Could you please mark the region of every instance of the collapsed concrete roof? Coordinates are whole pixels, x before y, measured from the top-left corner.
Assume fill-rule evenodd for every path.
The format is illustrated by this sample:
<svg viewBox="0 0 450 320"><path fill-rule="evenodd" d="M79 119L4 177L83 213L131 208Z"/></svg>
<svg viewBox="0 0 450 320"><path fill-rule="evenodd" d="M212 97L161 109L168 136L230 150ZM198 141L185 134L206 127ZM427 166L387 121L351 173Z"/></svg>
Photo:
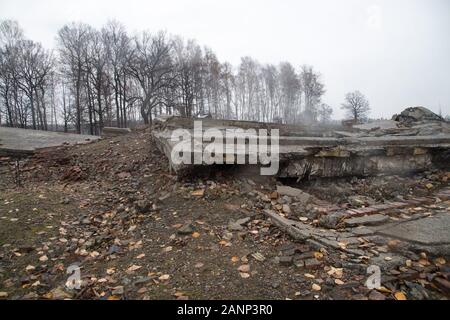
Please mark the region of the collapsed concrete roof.
<svg viewBox="0 0 450 320"><path fill-rule="evenodd" d="M399 122L408 123L422 121L444 121L444 119L440 116L434 113L430 110L424 107L420 106L416 107L411 107L407 108L404 110L398 115L394 115L392 119Z"/></svg>
<svg viewBox="0 0 450 320"><path fill-rule="evenodd" d="M406 128L395 122L387 127L381 128L377 125L367 128L361 127L353 131L334 131L325 127L315 126L301 126L243 121L202 119L202 132L211 128L219 129L225 135L227 130L236 128L247 129L266 129L270 131L277 128L280 132L279 141L279 166L278 177L306 178L313 177L335 177L357 175L370 175L382 173L395 173L424 170L435 164L442 165L448 160L450 147L450 127L448 123L442 120L438 126L427 127L424 123L418 129L412 126ZM183 163L179 164L173 163L171 156L173 149L179 141L171 139L174 129L186 129L193 136L189 142L197 146L196 151L191 153L193 158L196 152L203 153L210 143L201 139L193 132L194 120L185 118L170 117L158 122L153 129L152 134L161 150L169 158L170 169L179 175L189 174L195 167L209 165L205 162L196 165ZM248 147L249 139L244 144L236 142L234 150L225 150L222 155L224 159L235 158L239 155L251 156L252 152ZM245 138L254 138L251 134ZM227 161L223 161L229 164L236 164ZM258 162L257 166L263 166ZM419 134L422 132L430 134Z"/></svg>

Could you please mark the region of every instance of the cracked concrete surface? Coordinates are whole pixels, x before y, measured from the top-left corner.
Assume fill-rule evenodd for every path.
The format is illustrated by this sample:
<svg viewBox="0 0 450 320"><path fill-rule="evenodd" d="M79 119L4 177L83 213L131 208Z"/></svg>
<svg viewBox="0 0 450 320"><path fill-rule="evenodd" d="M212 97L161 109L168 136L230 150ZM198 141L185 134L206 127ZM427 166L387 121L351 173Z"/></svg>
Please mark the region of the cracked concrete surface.
<svg viewBox="0 0 450 320"><path fill-rule="evenodd" d="M450 214L446 213L416 220L387 225L379 230L378 233L403 240L426 245L431 245L450 244Z"/></svg>
<svg viewBox="0 0 450 320"><path fill-rule="evenodd" d="M91 142L99 139L101 137L89 135L83 135L68 133L36 130L4 127L0 127L0 155L22 155L34 153L36 150L44 148L60 146L64 144L81 144Z"/></svg>

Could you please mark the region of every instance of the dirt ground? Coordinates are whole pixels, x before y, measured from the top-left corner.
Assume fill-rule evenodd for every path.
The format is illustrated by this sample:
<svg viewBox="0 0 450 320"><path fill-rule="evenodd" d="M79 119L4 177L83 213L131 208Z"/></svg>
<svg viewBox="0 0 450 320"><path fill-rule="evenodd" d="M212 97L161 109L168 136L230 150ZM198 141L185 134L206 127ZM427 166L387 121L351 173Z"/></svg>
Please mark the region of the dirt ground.
<svg viewBox="0 0 450 320"><path fill-rule="evenodd" d="M420 294L411 294L410 285L399 278L391 280L391 287L384 290L369 290L364 284L368 274L358 269L346 269L341 252L324 249L318 250L296 242L269 222L261 212L268 205L263 196L271 194L276 188L275 178L262 183L218 171L215 176L180 180L169 174L167 160L156 148L148 131L142 130L125 136L110 138L86 145L45 150L21 163L20 187L16 183L12 161L4 158L0 166L0 290L2 298L13 299L326 299L400 299L396 292L404 292L407 298L446 299L449 294L427 281L428 270L414 282L421 286ZM364 195L375 202L413 195L430 195L432 190L448 185L446 172L435 171L404 177L377 177L305 182L299 187L319 198L344 208L358 205L347 200L351 195ZM287 249L319 259L321 264L301 267L279 260ZM68 289L65 285L69 275L66 270L73 265L80 267L81 285L80 289ZM244 219L240 227L230 228L229 223ZM448 269L448 262L440 258L438 265ZM430 256L430 265L437 267Z"/></svg>

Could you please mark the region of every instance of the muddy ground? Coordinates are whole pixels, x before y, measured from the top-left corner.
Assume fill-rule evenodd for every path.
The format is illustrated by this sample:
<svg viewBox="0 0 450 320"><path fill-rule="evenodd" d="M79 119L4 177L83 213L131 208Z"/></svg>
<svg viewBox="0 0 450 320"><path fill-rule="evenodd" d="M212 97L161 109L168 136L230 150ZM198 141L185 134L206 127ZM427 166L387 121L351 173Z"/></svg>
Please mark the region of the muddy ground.
<svg viewBox="0 0 450 320"><path fill-rule="evenodd" d="M21 161L19 186L11 159L2 159L0 167L0 291L3 298L14 299L307 299L447 299L448 295L444 288L434 285L430 277L448 270L448 258L422 255L421 259L427 261L418 276L405 282L397 269L389 283L379 290L369 290L364 284L367 278L364 268L346 269L342 252L325 248L319 249L294 241L271 223L262 213L264 209L275 204L267 200L280 182L273 179L258 181L219 171L213 176L180 180L169 174L167 160L156 148L148 131L141 130L125 136L110 138L86 145L45 150L26 160ZM377 203L412 196L432 196L434 192L448 185L449 174L443 170L403 176L360 178L303 182L283 181L342 208L358 207L360 203L352 195L366 196L365 201ZM289 250L314 258L321 263L300 267L280 259ZM65 286L68 278L67 269L74 265L79 266L81 278L80 289L70 289ZM240 219L240 226L232 225Z"/></svg>

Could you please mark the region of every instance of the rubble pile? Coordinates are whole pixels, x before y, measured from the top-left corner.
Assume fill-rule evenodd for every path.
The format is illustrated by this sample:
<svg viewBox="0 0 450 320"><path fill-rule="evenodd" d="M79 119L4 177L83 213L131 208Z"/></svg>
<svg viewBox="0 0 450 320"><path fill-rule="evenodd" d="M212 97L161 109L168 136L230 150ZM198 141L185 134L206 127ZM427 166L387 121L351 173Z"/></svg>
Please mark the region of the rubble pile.
<svg viewBox="0 0 450 320"><path fill-rule="evenodd" d="M441 122L445 120L440 116L434 113L428 109L424 107L411 107L407 108L398 115L394 115L392 119L399 122L404 123L409 123L429 121L437 121Z"/></svg>
<svg viewBox="0 0 450 320"><path fill-rule="evenodd" d="M224 133L229 129L239 128L243 130L250 128L257 130L262 129L280 129L279 146L279 166L278 177L285 178L297 178L301 180L313 178L332 178L350 176L367 176L381 174L393 174L424 170L443 162L448 156L443 159L438 155L446 152L450 157L450 124L444 121L432 121L427 119L440 118L431 116L432 112L424 108L419 109L424 115L414 109L405 112L400 121L389 121L375 122L354 126L354 131L334 131L335 137L330 137L327 130L318 131L305 127L251 122L207 119L203 123L202 133L209 128L214 128ZM172 117L159 122L152 132L156 144L169 161L169 169L173 171L180 176L189 176L197 167L208 168L211 164L204 161L195 165L191 163L174 163L171 156L172 152L179 142L172 139L173 132L177 129L182 129L194 136L193 129L195 120ZM227 149L222 153L217 153L216 156L226 159L235 158L240 154L247 156L253 155L247 147L236 142L234 150ZM191 154L202 153L210 147L209 143L197 138L190 140L195 147ZM415 121L402 121L410 114L415 115L407 119L418 119ZM261 161L258 166L262 167ZM231 166L236 163L227 164Z"/></svg>
<svg viewBox="0 0 450 320"><path fill-rule="evenodd" d="M0 298L15 299L244 299L317 299L330 300L349 299L382 300L448 299L450 295L450 200L450 169L431 167L404 175L383 174L298 180L299 176L261 178L217 167L209 176L189 176L182 178L168 171L169 161L157 147L160 142L148 129L103 139L92 144L60 147L41 151L20 163L22 186L14 185L14 163L3 157L0 166ZM365 147L358 146L357 151L326 143L341 143L353 138L303 137L298 135L285 136L304 145L298 153L323 162L328 158L338 161L354 159L346 155L350 152L379 152L379 140L366 136ZM400 151L422 154L428 143L414 138L389 141L413 141ZM80 267L80 288L67 287L68 267ZM374 265L381 269L381 285L373 290L365 284ZM170 130L171 121L159 126L158 132ZM389 157L400 156L396 147L390 146ZM317 147L317 141L325 144L327 148ZM446 144L445 137L439 143L441 148Z"/></svg>
<svg viewBox="0 0 450 320"><path fill-rule="evenodd" d="M450 123L446 121L440 116L434 113L428 109L423 107L412 107L407 108L398 115L394 115L391 120L383 120L371 122L367 124L356 125L352 127L358 132L353 137L373 136L377 136L376 137L389 135L396 136L422 136L445 135L450 133Z"/></svg>

